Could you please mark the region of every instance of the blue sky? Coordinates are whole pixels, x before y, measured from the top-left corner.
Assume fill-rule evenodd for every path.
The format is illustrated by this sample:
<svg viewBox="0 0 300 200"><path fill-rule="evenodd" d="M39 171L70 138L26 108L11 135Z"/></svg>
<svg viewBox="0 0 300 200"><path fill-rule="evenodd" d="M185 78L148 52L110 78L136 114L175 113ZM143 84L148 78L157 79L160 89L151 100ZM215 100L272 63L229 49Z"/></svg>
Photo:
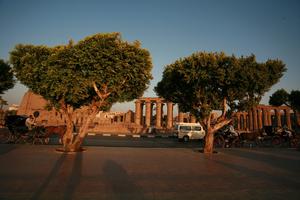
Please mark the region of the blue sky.
<svg viewBox="0 0 300 200"><path fill-rule="evenodd" d="M197 51L223 51L229 55L234 54L238 56L255 54L259 62L277 58L282 60L287 66L288 70L278 84L274 85L270 91L264 96L262 103L267 104L270 95L277 89L284 88L288 90L300 90L300 1L296 0L225 0L116 0L112 1L90 0L25 0L0 0L0 58L5 60L9 59L9 53L14 46L19 43L54 46L67 43L70 38L77 41L89 35L101 32L120 32L124 40L132 41L139 40L144 48L150 51L153 63L153 79L149 88L143 96L155 96L153 89L162 76L164 66L173 62L178 58L187 56ZM15 88L8 91L2 97L12 103L19 104L24 93L27 89L18 83ZM124 111L135 108L132 103L113 106L115 110L120 110Z"/></svg>

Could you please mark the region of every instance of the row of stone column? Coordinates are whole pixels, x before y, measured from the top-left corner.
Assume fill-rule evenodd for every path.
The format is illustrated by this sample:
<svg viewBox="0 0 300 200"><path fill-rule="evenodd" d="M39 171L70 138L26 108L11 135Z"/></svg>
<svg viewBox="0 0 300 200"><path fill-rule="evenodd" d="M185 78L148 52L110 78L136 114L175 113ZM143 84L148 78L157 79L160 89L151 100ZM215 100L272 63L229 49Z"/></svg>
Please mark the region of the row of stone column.
<svg viewBox="0 0 300 200"><path fill-rule="evenodd" d="M261 129L265 126L270 126L275 124L272 124L272 116L274 116L276 122L275 122L278 127L282 127L286 125L290 130L292 128L291 123L291 114L290 116L291 109L288 107L283 106L279 107L265 106L259 106L254 108L247 112L238 112L237 115L237 129L240 130L256 130ZM281 119L282 117L282 111L283 111L286 123L284 125Z"/></svg>
<svg viewBox="0 0 300 200"><path fill-rule="evenodd" d="M171 129L173 126L174 117L173 115L174 103L165 101L164 99L160 98L140 98L135 101L135 124L150 127L153 115L153 107L155 104L156 119L154 124L156 128L162 128L162 123L164 114L163 112L163 108L166 104L167 108L167 112L166 127L167 128ZM187 114L182 112L178 109L178 115L177 122L185 122L196 123L196 118L189 114L188 116ZM144 108L145 106L145 121L143 120L144 118L143 114Z"/></svg>
<svg viewBox="0 0 300 200"><path fill-rule="evenodd" d="M161 128L162 126L163 107L166 102L167 108L167 122L166 127L168 128L172 128L173 126L173 108L174 104L171 102L167 102L161 99L157 98L142 98L144 99L140 99L136 100L135 105L135 124L140 125L144 125L142 124L143 120L143 110L144 106L146 107L145 112L145 126L150 128L153 115L153 106L156 105L156 110L155 108L156 116L155 127L157 128Z"/></svg>

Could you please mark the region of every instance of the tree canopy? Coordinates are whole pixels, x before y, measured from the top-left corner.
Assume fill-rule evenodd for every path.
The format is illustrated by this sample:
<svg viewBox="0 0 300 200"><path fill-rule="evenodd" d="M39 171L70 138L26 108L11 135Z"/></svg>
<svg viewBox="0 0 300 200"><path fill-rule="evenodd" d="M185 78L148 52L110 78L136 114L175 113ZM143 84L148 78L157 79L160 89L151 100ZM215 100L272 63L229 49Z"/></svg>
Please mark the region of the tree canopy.
<svg viewBox="0 0 300 200"><path fill-rule="evenodd" d="M293 109L298 112L300 112L300 91L298 90L292 90L289 96L289 101L292 108Z"/></svg>
<svg viewBox="0 0 300 200"><path fill-rule="evenodd" d="M131 43L123 41L119 33L109 33L107 34L97 34L86 38L80 41L75 45L71 40L68 45L62 45L54 47L28 45L18 44L11 53L10 61L13 65L16 76L23 84L27 86L34 92L41 95L55 105L58 105L62 101L76 108L85 105L98 102L101 98L94 89L95 85L99 92L107 96L105 103L101 105L103 109L108 108L114 103L132 100L142 95L144 91L149 85L149 81L152 77L151 72L152 67L150 55L148 51L141 48L138 41Z"/></svg>
<svg viewBox="0 0 300 200"><path fill-rule="evenodd" d="M294 110L300 112L300 91L298 90L293 90L289 93L284 89L280 89L276 91L270 96L269 103L270 105L277 106L285 105L289 106Z"/></svg>
<svg viewBox="0 0 300 200"><path fill-rule="evenodd" d="M10 65L4 61L5 60L0 59L0 95L4 93L5 91L14 87L15 81L14 77L13 72L11 69Z"/></svg>
<svg viewBox="0 0 300 200"><path fill-rule="evenodd" d="M289 94L286 90L282 89L280 89L278 90L271 95L269 100L269 104L275 106L280 106L284 104L287 105L289 100Z"/></svg>
<svg viewBox="0 0 300 200"><path fill-rule="evenodd" d="M206 118L212 110L216 110L223 109L223 101L226 100L231 109L238 110L245 110L258 103L265 92L269 90L272 85L279 81L285 70L285 65L279 60L269 60L264 63L258 63L254 55L238 58L234 56L228 56L224 53L213 53L199 52L185 58L180 59L171 64L166 66L164 71L162 80L156 85L155 90L158 95L163 97L168 100L179 104L181 109L185 111L191 112L200 119Z"/></svg>
<svg viewBox="0 0 300 200"><path fill-rule="evenodd" d="M263 94L270 89L273 84L277 83L286 70L285 66L281 60L270 60L261 63L257 62L254 55L238 58L233 55L228 57L225 53L215 53L199 52L184 58L182 58L165 67L162 79L155 88L156 93L167 100L178 103L181 111L190 112L201 122L206 125L207 135L206 142L210 147L205 147L210 154L212 151L212 142L213 138L211 135L223 126L231 121L225 117L228 109L233 110L244 110L249 109L255 105L260 101ZM214 123L211 127L211 114L213 110L222 110L223 114Z"/></svg>
<svg viewBox="0 0 300 200"><path fill-rule="evenodd" d="M108 33L104 34L96 34L85 38L75 44L71 39L67 45L63 45L52 47L18 44L10 54L10 60L17 78L34 92L42 96L58 109L60 108L68 118L67 122L69 135L71 138L72 126L70 108L78 108L85 105L89 107L92 113L82 128L80 138L85 136L84 130L87 129L89 122L99 110L107 110L116 102L130 101L141 96L150 83L152 64L150 54L146 49L141 48L140 42L136 41L131 43L122 40L120 33Z"/></svg>

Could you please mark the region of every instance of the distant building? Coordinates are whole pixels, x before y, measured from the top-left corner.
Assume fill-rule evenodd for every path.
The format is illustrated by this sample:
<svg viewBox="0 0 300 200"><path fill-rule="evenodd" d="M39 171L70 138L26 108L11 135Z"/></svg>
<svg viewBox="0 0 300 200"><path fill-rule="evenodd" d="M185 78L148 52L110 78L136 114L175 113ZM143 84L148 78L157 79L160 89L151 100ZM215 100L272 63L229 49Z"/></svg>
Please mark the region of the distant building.
<svg viewBox="0 0 300 200"><path fill-rule="evenodd" d="M64 125L66 122L64 116L55 109L50 110L44 109L48 103L43 97L32 92L28 90L24 95L18 110L17 113L19 115L28 115L26 116L32 115L37 110L40 114L38 118L37 117L37 122L45 126L49 126ZM104 112L100 111L95 118L91 124L89 125L91 129L96 129L94 130L102 129L98 126L110 126L122 123L129 123L133 122L133 111L128 111L127 113L119 112ZM73 112L73 122L76 126L80 127L88 116L87 107L83 107Z"/></svg>
<svg viewBox="0 0 300 200"><path fill-rule="evenodd" d="M19 105L15 104L13 104L8 107L8 111L18 111L19 107Z"/></svg>

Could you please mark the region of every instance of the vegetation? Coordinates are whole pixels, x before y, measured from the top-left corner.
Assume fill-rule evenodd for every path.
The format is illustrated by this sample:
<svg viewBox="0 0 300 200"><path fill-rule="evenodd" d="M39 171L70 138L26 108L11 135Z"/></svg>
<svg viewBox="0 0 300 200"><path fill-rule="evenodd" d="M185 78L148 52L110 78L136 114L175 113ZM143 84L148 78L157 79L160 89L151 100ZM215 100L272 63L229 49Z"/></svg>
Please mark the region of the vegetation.
<svg viewBox="0 0 300 200"><path fill-rule="evenodd" d="M228 56L223 53L213 53L199 52L184 58L182 58L165 67L162 79L155 88L156 93L167 100L178 103L181 111L189 112L193 114L201 124L206 128L206 133L204 153L213 153L213 136L215 132L227 124L231 121L229 113L233 111L249 109L259 103L263 94L270 89L272 85L278 82L286 70L285 65L279 60L269 60L263 63L257 62L254 55L238 58L234 56ZM212 110L222 110L222 115L214 118L212 114Z"/></svg>
<svg viewBox="0 0 300 200"><path fill-rule="evenodd" d="M297 122L298 126L300 126L300 91L298 90L292 90L289 94L286 90L282 89L279 89L270 96L269 103L270 105L277 106L285 105L291 107L296 114Z"/></svg>
<svg viewBox="0 0 300 200"><path fill-rule="evenodd" d="M3 105L7 105L7 102L3 99L2 99L1 95L6 91L14 87L15 81L13 73L11 69L10 65L1 59L0 60L0 105L2 110Z"/></svg>
<svg viewBox="0 0 300 200"><path fill-rule="evenodd" d="M71 40L68 45L63 45L52 47L18 44L10 54L10 59L17 78L34 92L42 96L51 103L51 105L64 114L67 122L67 131L64 138L64 151L74 151L79 150L84 138L87 133L88 126L99 110L107 110L116 102L130 101L141 96L149 84L150 79L152 78L151 73L152 65L150 55L148 51L142 48L138 41L131 43L122 40L120 33L110 33L106 34L98 34L90 36L80 41L76 44ZM89 117L85 119L84 124L81 128L78 137L73 140L72 129L73 131L72 115L73 111L82 106L88 106L89 110Z"/></svg>

